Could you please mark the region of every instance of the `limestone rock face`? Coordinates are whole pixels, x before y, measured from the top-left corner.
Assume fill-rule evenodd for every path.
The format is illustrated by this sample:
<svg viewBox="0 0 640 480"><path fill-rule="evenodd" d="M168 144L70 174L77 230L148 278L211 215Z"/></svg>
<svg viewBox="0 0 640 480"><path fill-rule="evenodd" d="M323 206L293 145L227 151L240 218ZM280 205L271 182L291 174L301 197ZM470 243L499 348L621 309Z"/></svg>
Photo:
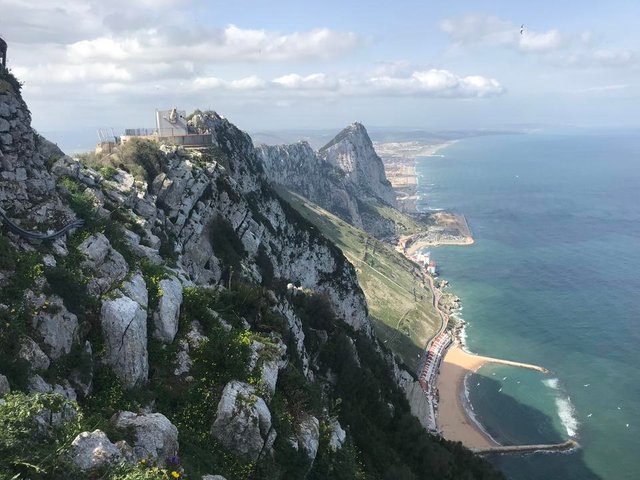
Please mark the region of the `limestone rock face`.
<svg viewBox="0 0 640 480"><path fill-rule="evenodd" d="M138 460L146 460L158 466L164 466L167 457L176 455L178 451L178 430L165 416L160 413L136 414L125 410L114 415L111 422L115 428L132 433L135 439L133 443L133 453Z"/></svg>
<svg viewBox="0 0 640 480"><path fill-rule="evenodd" d="M101 325L105 343L105 362L110 365L114 372L127 388L146 382L148 375L147 324L147 313L137 302L128 297L122 297L104 301L101 310Z"/></svg>
<svg viewBox="0 0 640 480"><path fill-rule="evenodd" d="M161 280L159 284L162 294L160 298L157 311L154 315L154 337L165 343L172 343L178 329L178 324L180 309L183 297L182 290L182 285L176 277Z"/></svg>
<svg viewBox="0 0 640 480"><path fill-rule="evenodd" d="M47 162L64 155L57 147L35 133L31 126L31 116L27 106L20 96L9 92L1 92L0 97L0 206L16 223L30 226L36 224L38 230L42 232L59 227L70 222L74 217L73 212L62 203L55 189L55 179L46 168Z"/></svg>
<svg viewBox="0 0 640 480"><path fill-rule="evenodd" d="M295 144L271 146L263 145L257 147L258 157L262 161L267 178L273 183L284 186L288 189L303 196L356 227L362 229L379 238L391 236L395 233L395 226L392 221L383 217L373 208L364 208L363 200L368 201L388 203L386 188L382 197L368 186L359 184L343 170L323 157L324 153L317 153L305 142L299 142ZM354 156L363 155L372 156L373 146L371 150L363 149L353 152ZM353 161L368 163L367 159L358 157ZM383 181L386 182L386 177L382 171ZM378 165L374 160L373 165Z"/></svg>
<svg viewBox="0 0 640 480"><path fill-rule="evenodd" d="M50 361L46 354L41 349L35 341L29 337L24 337L22 340L22 344L18 354L18 356L28 362L31 370L38 371L47 370L50 365Z"/></svg>
<svg viewBox="0 0 640 480"><path fill-rule="evenodd" d="M100 430L95 430L92 432L83 432L77 435L71 444L70 457L72 463L82 471L85 472L110 464L118 462L121 458L121 452L108 438L105 433Z"/></svg>
<svg viewBox="0 0 640 480"><path fill-rule="evenodd" d="M38 310L37 314L33 316L32 321L33 326L39 333L46 351L51 359L57 359L66 354L70 353L73 344L77 341L79 324L76 315L68 311L65 307L61 298L55 296L50 298L42 296L34 307Z"/></svg>
<svg viewBox="0 0 640 480"><path fill-rule="evenodd" d="M123 285L122 290L125 295L139 304L145 311L148 307L148 293L145 281L140 273L136 273Z"/></svg>
<svg viewBox="0 0 640 480"><path fill-rule="evenodd" d="M336 451L342 448L346 439L346 433L337 420L333 420L330 425L329 447L332 451Z"/></svg>
<svg viewBox="0 0 640 480"><path fill-rule="evenodd" d="M328 162L342 170L352 182L362 190L392 206L396 206L395 193L390 183L386 178L382 161L376 153L366 130L361 123L353 123L342 131L330 142L319 150L319 155Z"/></svg>
<svg viewBox="0 0 640 480"><path fill-rule="evenodd" d="M313 462L316 456L319 445L319 422L317 418L308 414L301 422L297 434L298 444L301 449L305 451L310 461Z"/></svg>
<svg viewBox="0 0 640 480"><path fill-rule="evenodd" d="M7 377L3 375L0 375L0 397L2 397L9 393L11 391L9 383Z"/></svg>
<svg viewBox="0 0 640 480"><path fill-rule="evenodd" d="M94 295L104 293L123 280L126 276L128 272L128 267L126 261L122 255L111 247L108 239L102 233L98 233L88 238L80 244L79 249L86 257L83 266L94 271L96 275L89 280L88 289Z"/></svg>
<svg viewBox="0 0 640 480"><path fill-rule="evenodd" d="M224 388L221 399L218 405L217 417L212 426L212 433L224 446L235 454L250 460L255 461L265 445L271 429L271 414L264 400L258 396L255 389L251 386L245 383L237 381L231 381Z"/></svg>
<svg viewBox="0 0 640 480"><path fill-rule="evenodd" d="M259 367L260 382L265 388L268 393L269 399L275 392L279 371L287 366L288 362L286 354L288 350L280 337L273 337L273 342L268 345L254 340L251 345L252 355L250 362L249 369L252 370Z"/></svg>

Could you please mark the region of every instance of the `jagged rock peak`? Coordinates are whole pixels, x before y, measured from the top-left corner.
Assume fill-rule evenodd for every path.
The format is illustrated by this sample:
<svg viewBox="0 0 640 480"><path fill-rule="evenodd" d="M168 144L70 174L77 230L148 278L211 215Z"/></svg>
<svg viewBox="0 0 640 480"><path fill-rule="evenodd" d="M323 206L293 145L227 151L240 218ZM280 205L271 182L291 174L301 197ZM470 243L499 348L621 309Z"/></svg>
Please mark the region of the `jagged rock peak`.
<svg viewBox="0 0 640 480"><path fill-rule="evenodd" d="M365 193L371 196L376 197L390 205L396 206L396 197L391 185L386 177L382 161L375 151L371 140L365 128L361 123L355 122L344 129L332 140L318 151L321 158L344 171L349 179L353 183Z"/></svg>

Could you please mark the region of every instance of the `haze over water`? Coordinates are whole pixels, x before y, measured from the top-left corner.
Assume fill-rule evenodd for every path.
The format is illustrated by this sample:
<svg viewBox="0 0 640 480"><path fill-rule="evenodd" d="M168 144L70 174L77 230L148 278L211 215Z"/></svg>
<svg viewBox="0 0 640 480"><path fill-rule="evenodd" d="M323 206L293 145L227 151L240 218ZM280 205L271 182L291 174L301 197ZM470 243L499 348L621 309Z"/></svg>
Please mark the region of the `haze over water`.
<svg viewBox="0 0 640 480"><path fill-rule="evenodd" d="M498 457L494 461L511 479L636 479L640 474L640 285L640 137L635 133L608 133L588 134L539 134L483 137L465 140L442 151L445 157L429 157L417 161L422 207L455 209L466 215L477 242L473 247L447 247L432 249L442 277L450 280L453 292L462 298L463 309L460 315L467 321L468 349L481 354L542 365L552 370L549 375L506 367L485 367L467 382L476 416L496 439L506 444L558 442L574 434L582 447L575 453Z"/></svg>

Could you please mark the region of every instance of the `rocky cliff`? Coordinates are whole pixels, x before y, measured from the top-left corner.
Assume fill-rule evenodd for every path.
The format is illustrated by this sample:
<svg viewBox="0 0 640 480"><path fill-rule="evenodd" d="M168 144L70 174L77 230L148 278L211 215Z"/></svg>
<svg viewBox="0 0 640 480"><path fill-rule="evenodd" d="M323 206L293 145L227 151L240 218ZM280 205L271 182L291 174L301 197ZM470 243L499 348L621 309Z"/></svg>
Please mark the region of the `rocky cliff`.
<svg viewBox="0 0 640 480"><path fill-rule="evenodd" d="M396 232L394 222L380 214L376 207L380 205L395 205L395 194L386 178L382 162L375 152L371 141L364 127L356 123L346 128L317 153L305 142L288 145L269 146L265 145L258 146L257 151L267 178L273 183L294 191L343 219L355 227L360 228L379 238L392 237Z"/></svg>
<svg viewBox="0 0 640 480"><path fill-rule="evenodd" d="M375 151L372 143L364 126L356 122L343 129L333 140L319 150L319 154L321 158L345 172L348 179L364 193L377 198L392 206L396 206L396 197L391 185L386 177L382 161Z"/></svg>
<svg viewBox="0 0 640 480"><path fill-rule="evenodd" d="M366 303L352 267L340 251L273 191L251 138L215 112L195 112L189 120L192 130L210 133L215 146L199 153L133 139L110 156L70 158L32 132L29 113L13 77L3 70L0 74L0 206L17 229L4 228L0 240L0 414L0 449L3 453L0 476L11 478L122 479L225 478L353 478L358 477L417 478L427 471L437 477L497 478L486 464L458 446L429 437L413 416L398 383L398 365L372 336ZM53 241L29 241L22 232L54 231L80 218L85 224ZM360 183L366 180L361 168L355 165L350 175Z"/></svg>

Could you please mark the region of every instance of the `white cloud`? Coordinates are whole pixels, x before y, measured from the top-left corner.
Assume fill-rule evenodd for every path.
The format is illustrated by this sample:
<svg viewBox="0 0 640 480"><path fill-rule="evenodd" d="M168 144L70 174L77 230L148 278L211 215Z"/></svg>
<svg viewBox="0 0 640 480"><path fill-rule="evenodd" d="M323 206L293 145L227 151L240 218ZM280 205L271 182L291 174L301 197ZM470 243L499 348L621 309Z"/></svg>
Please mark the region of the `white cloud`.
<svg viewBox="0 0 640 480"><path fill-rule="evenodd" d="M440 24L441 30L448 34L457 48L490 47L500 47L525 53L541 55L545 60L557 66L586 68L619 67L626 67L637 65L639 61L639 55L635 52L602 48L598 46L600 40L590 30L572 34L561 32L556 29L538 31L528 25L524 25L524 32L520 35L520 24L491 15L473 14L443 20Z"/></svg>
<svg viewBox="0 0 640 480"><path fill-rule="evenodd" d="M323 73L317 73L304 76L294 73L278 77L268 81L253 76L243 90L256 94L278 97L282 95L305 96L311 95L323 98L329 96L343 97L366 96L376 97L393 96L406 96L444 98L478 98L502 95L506 91L497 80L480 76L472 76L460 77L447 70L432 69L412 72L409 76L365 76L331 77ZM216 90L238 90L235 86L238 81L227 81L214 77L194 79L192 86L197 91Z"/></svg>
<svg viewBox="0 0 640 480"><path fill-rule="evenodd" d="M565 40L561 34L556 30L550 30L550 31L538 33L531 31L527 31L520 35L518 46L522 51L531 52L545 52L556 51L564 46Z"/></svg>
<svg viewBox="0 0 640 480"><path fill-rule="evenodd" d="M631 86L628 84L614 84L612 85L607 85L591 87L583 89L578 91L578 93L592 93L613 92L627 89Z"/></svg>
<svg viewBox="0 0 640 480"><path fill-rule="evenodd" d="M323 28L288 34L264 30L242 29L232 24L223 29L202 29L198 31L189 31L176 28L170 31L151 29L136 32L124 37L105 36L73 43L67 47L67 58L69 62L80 63L95 61L110 61L151 63L161 61L168 62L182 60L188 60L200 62L273 62L332 58L351 51L362 44L362 39L353 32L339 32Z"/></svg>
<svg viewBox="0 0 640 480"><path fill-rule="evenodd" d="M479 76L472 76L460 77L447 70L430 69L422 71L416 71L407 77L388 76L372 77L366 82L375 91L392 95L412 96L410 95L421 96L459 98L484 97L502 95L505 91L497 80Z"/></svg>
<svg viewBox="0 0 640 480"><path fill-rule="evenodd" d="M289 74L274 79L272 82L286 89L297 90L332 90L338 87L338 82L331 80L323 73L317 73L304 76L297 74Z"/></svg>

